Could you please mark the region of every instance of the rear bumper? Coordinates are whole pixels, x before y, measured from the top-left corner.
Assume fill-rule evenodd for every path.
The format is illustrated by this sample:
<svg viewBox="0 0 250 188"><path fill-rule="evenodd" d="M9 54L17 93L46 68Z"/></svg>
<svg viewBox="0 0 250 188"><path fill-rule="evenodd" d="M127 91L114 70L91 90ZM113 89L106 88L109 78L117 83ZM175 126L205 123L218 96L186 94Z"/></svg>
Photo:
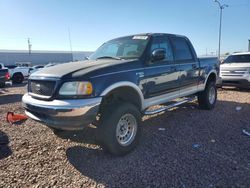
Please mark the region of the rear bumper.
<svg viewBox="0 0 250 188"><path fill-rule="evenodd" d="M23 106L25 109L25 113L31 118L37 121L41 121L46 125L50 127L65 130L77 130L81 129L90 124L94 122L96 118L102 98L101 97L88 99L63 100L44 101L32 98L30 95L26 94L22 97Z"/></svg>

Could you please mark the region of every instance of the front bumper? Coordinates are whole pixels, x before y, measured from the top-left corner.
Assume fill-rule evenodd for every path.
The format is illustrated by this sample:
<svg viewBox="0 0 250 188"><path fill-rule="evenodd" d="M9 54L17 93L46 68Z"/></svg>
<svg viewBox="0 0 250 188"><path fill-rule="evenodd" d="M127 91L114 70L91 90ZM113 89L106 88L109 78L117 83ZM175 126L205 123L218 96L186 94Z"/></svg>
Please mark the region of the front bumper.
<svg viewBox="0 0 250 188"><path fill-rule="evenodd" d="M231 70L235 72L231 73L224 73L225 71L224 72L220 72L220 75L222 79L222 86L232 86L246 88L250 88L250 73L246 72L243 74L242 72L238 73L237 70ZM245 69L244 71L246 71Z"/></svg>
<svg viewBox="0 0 250 188"><path fill-rule="evenodd" d="M222 85L222 78L220 77L218 77L216 81L216 85L217 87L221 87Z"/></svg>
<svg viewBox="0 0 250 188"><path fill-rule="evenodd" d="M250 81L249 81L246 79L222 79L222 86L232 86L246 88L250 88Z"/></svg>
<svg viewBox="0 0 250 188"><path fill-rule="evenodd" d="M45 101L32 98L30 95L26 94L22 97L23 106L25 109L25 113L31 118L37 121L40 121L44 123L48 126L53 128L65 130L77 130L81 129L90 124L94 122L96 118L102 98L100 97L88 99L61 100Z"/></svg>

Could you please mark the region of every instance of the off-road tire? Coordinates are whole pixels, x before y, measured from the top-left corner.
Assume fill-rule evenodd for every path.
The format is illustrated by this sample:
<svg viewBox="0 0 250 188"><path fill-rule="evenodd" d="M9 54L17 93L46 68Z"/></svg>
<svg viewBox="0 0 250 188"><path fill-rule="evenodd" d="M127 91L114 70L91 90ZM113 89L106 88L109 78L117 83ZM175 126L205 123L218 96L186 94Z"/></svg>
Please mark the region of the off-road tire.
<svg viewBox="0 0 250 188"><path fill-rule="evenodd" d="M55 128L49 127L53 132L56 136L57 135L63 132L65 132L65 130Z"/></svg>
<svg viewBox="0 0 250 188"><path fill-rule="evenodd" d="M199 93L198 94L198 102L199 106L201 109L210 110L214 108L217 100L217 88L215 82L211 81L209 81L206 85L205 90ZM211 93L209 92L214 92L214 99L212 103L210 99L209 101L209 97Z"/></svg>
<svg viewBox="0 0 250 188"><path fill-rule="evenodd" d="M101 115L99 124L97 128L98 130L98 139L100 143L103 147L106 150L110 153L117 156L122 156L127 154L131 152L137 145L138 144L141 133L141 125L140 127L141 119L141 114L135 105L128 103L116 102L106 107L104 111ZM120 125L122 120L124 121L126 120L122 119L124 116L133 117L136 122L136 128L137 130L135 131L133 139L129 145L124 146L118 142L117 130L119 130L117 127ZM129 127L127 129L128 135L129 133L130 135L129 130L135 130ZM127 127L128 125L130 123L127 123ZM129 137L127 134L126 135Z"/></svg>
<svg viewBox="0 0 250 188"><path fill-rule="evenodd" d="M23 82L24 78L22 74L20 73L15 73L12 78L13 83L20 84Z"/></svg>

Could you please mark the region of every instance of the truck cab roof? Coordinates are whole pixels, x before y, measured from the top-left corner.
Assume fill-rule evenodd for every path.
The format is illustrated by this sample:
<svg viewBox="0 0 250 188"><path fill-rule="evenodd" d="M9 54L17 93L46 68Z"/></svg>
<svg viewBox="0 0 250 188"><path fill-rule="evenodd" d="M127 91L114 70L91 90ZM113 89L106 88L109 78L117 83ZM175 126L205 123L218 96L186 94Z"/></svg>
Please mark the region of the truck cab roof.
<svg viewBox="0 0 250 188"><path fill-rule="evenodd" d="M127 35L127 37L130 36L160 36L164 35L173 36L182 37L186 38L186 36L182 35L175 34L165 33L137 33L139 34ZM119 36L118 38L120 38Z"/></svg>

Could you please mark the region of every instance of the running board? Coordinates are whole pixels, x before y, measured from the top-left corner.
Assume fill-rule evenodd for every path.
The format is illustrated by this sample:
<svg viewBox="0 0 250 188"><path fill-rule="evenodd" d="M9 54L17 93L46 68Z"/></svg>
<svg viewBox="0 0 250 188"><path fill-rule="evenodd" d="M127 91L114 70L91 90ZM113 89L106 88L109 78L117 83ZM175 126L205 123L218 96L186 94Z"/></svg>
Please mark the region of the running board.
<svg viewBox="0 0 250 188"><path fill-rule="evenodd" d="M196 97L190 97L192 98L187 98L181 101L179 101L175 103L159 108L155 110L146 110L144 113L144 115L152 115L163 112L164 111L165 111L178 106L188 102L192 102L192 101L196 100Z"/></svg>

